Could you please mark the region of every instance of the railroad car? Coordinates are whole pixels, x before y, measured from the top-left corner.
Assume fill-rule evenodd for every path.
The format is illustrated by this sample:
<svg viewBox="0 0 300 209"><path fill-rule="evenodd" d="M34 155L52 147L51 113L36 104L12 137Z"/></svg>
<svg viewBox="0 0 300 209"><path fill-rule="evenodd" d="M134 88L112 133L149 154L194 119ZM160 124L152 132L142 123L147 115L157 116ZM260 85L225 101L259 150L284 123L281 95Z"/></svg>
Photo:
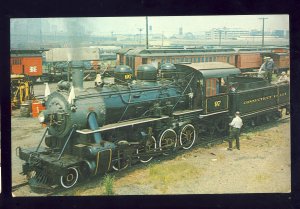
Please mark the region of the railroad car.
<svg viewBox="0 0 300 209"><path fill-rule="evenodd" d="M166 63L176 64L184 62L202 63L207 62L225 62L235 66L243 72L247 72L259 69L263 62L264 55L273 58L275 64L278 69L278 72L285 71L289 68L289 50L286 48L268 47L266 48L220 48L212 49L197 48L191 49L140 49L142 48L132 49L131 48L121 49L117 54L117 64L124 64L130 66L136 72L138 66L142 64L152 64L158 68L162 65Z"/></svg>
<svg viewBox="0 0 300 209"><path fill-rule="evenodd" d="M158 76L157 69L152 65L147 64L139 66L137 70L136 80L133 80L133 69L127 66L119 66L116 70L115 84L99 85L93 88L83 89L82 79L83 75L83 66L79 63L72 63L73 73L73 85L60 85L58 90L45 97L45 110L40 113L39 121L47 127L37 147L27 148L17 147L17 154L21 160L25 161L22 168L22 173L28 177L30 185L34 188L41 185L53 186L60 185L65 188L71 188L80 180L93 176L102 175L113 170L121 170L138 162L146 163L158 155L166 155L181 149L190 149L193 145L202 141L205 135L211 136L219 134L225 135L228 131L228 124L236 111L240 111L245 124L252 125L262 120L274 120L280 117L283 109L289 107L289 84L270 84L261 78L251 78L242 76L240 69L227 63L213 62L205 63L166 64L162 66Z"/></svg>
<svg viewBox="0 0 300 209"><path fill-rule="evenodd" d="M32 80L35 80L43 74L42 67L42 56L40 51L32 50L24 50L26 51L18 50L13 50L12 49L11 54L10 63L11 61L10 70L11 74L20 75L24 75L28 77Z"/></svg>
<svg viewBox="0 0 300 209"><path fill-rule="evenodd" d="M235 66L239 68L244 71L251 71L254 69L259 69L261 65L263 62L263 58L260 52L241 52L243 51L239 52L235 55Z"/></svg>
<svg viewBox="0 0 300 209"><path fill-rule="evenodd" d="M130 66L134 71L136 75L137 71L137 67L142 64L151 64L158 68L163 64L168 63L175 64L185 62L201 63L208 62L226 62L233 65L235 64L235 57L236 53L235 49L230 48L222 49L205 49L201 48L191 49L147 49L139 48L133 49L129 48L127 49L121 49L117 54L117 64L124 64Z"/></svg>

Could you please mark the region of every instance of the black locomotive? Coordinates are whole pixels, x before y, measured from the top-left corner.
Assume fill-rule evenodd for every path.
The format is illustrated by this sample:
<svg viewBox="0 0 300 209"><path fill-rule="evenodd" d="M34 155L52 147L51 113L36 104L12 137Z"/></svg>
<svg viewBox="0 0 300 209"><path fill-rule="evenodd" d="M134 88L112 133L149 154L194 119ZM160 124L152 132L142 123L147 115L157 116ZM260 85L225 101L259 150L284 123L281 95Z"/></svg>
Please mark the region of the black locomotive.
<svg viewBox="0 0 300 209"><path fill-rule="evenodd" d="M115 70L115 80L114 84L95 83L96 87L84 89L82 80L83 74L82 64L73 62L72 86L60 82L58 90L45 97L46 110L40 113L39 118L40 122L47 125L45 132L37 148L17 148L17 155L24 161L22 173L28 176L30 184L60 185L66 188L74 186L80 178L104 174L112 170L121 170L138 161L143 162L148 162L155 156L164 154L165 155L178 149L189 149L196 143L202 140L204 135L223 134L227 133L229 120L239 110L245 123L254 125L263 120L272 120L280 117L283 109L289 107L289 84L270 84L261 78L243 77L239 69L226 63L215 62L205 63L166 64L161 66L159 73L153 65L140 65L135 75L128 66L118 66ZM40 146L44 142L46 146Z"/></svg>

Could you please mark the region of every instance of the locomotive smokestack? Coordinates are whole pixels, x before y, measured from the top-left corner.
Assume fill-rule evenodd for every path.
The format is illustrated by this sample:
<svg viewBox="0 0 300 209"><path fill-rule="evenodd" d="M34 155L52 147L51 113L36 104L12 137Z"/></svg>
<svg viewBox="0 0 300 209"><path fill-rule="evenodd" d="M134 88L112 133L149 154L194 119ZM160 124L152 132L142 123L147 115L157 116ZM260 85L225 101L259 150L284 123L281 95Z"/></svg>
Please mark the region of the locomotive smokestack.
<svg viewBox="0 0 300 209"><path fill-rule="evenodd" d="M74 88L77 89L82 90L83 88L83 80L84 70L84 66L83 61L72 61L71 65L72 69L72 83Z"/></svg>

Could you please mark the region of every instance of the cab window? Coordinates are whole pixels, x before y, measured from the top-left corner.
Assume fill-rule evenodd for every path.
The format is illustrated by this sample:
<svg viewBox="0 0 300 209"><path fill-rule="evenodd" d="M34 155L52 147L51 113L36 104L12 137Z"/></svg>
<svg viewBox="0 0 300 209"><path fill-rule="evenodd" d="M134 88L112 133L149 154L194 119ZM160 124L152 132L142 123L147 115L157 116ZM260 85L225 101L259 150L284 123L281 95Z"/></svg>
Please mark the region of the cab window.
<svg viewBox="0 0 300 209"><path fill-rule="evenodd" d="M142 58L142 64L147 64L147 58Z"/></svg>
<svg viewBox="0 0 300 209"><path fill-rule="evenodd" d="M206 96L208 97L217 95L217 80L219 79L215 78L209 78L211 79L207 79L206 82Z"/></svg>
<svg viewBox="0 0 300 209"><path fill-rule="evenodd" d="M224 78L208 78L210 79L206 79L206 96L208 97L213 96L217 96L215 95L226 93L227 90L226 85Z"/></svg>

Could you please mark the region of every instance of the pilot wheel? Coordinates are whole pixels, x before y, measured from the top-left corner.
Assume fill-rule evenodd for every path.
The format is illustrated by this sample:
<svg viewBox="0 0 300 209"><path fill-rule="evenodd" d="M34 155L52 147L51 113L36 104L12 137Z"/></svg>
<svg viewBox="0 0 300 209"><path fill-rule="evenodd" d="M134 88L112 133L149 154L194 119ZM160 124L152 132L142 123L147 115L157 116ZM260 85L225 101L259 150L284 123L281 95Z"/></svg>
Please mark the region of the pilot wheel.
<svg viewBox="0 0 300 209"><path fill-rule="evenodd" d="M67 173L64 175L60 177L60 182L63 187L68 189L69 188L73 187L77 182L78 180L79 174L78 170L74 167L71 167L67 169Z"/></svg>

